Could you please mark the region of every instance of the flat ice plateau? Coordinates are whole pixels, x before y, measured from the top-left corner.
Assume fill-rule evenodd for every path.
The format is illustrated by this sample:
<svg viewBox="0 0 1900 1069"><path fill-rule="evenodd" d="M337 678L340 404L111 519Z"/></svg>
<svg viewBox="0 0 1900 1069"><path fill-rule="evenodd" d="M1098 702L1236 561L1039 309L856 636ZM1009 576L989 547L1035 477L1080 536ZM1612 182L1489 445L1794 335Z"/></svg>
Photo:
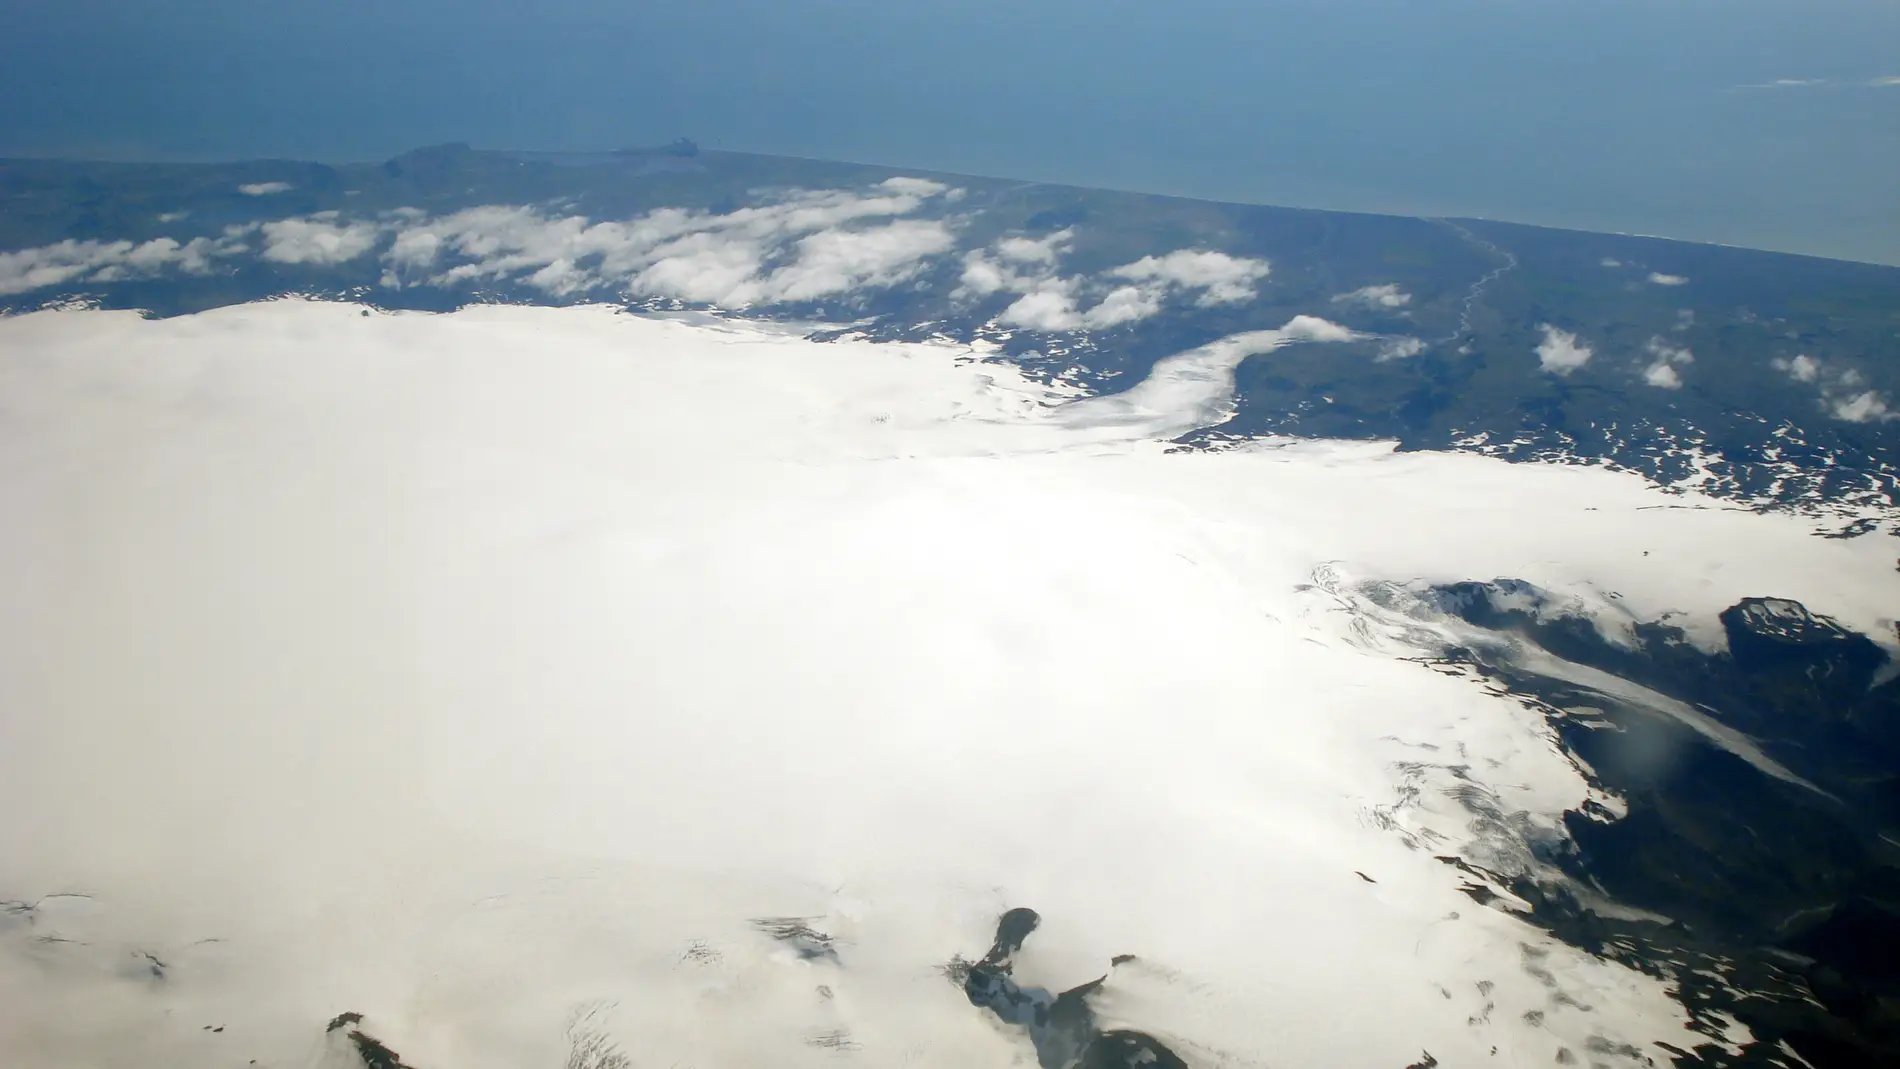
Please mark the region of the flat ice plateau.
<svg viewBox="0 0 1900 1069"><path fill-rule="evenodd" d="M1737 511L1607 471L1306 439L1185 452L1166 440L1225 414L1233 364L1351 335L1308 318L1185 353L1123 398L1086 398L955 345L812 341L764 326L648 319L603 308L474 307L441 316L284 299L154 322L125 312L41 312L0 322L0 898L38 904L32 925L0 916L0 1063L11 1067L348 1066L356 1055L323 1022L352 1010L418 1069L602 1069L601 1043L617 1044L637 1067L1034 1065L1031 1048L944 978L945 963L982 954L1002 910L1029 905L1046 918L1015 976L1053 992L1114 971L1095 1004L1104 1023L1147 1030L1195 1065L1400 1069L1428 1050L1444 1065L1641 1064L1699 1043L1665 981L1592 957L1458 891L1471 815L1436 789L1400 808L1401 763L1455 763L1524 828L1555 830L1593 791L1536 710L1408 661L1338 589L1347 579L1524 579L1633 619L1675 616L1697 642L1722 642L1716 612L1748 595L1793 597L1870 635L1891 635L1900 581L1875 539L1819 540L1799 518ZM798 917L830 945L772 939L761 917Z"/></svg>

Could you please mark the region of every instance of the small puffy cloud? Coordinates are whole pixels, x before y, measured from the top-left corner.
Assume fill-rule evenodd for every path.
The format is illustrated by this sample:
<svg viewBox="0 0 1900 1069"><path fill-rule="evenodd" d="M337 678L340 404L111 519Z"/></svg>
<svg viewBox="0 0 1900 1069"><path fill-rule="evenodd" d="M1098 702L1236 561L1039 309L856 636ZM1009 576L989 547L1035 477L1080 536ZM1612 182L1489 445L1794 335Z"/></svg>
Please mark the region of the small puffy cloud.
<svg viewBox="0 0 1900 1069"><path fill-rule="evenodd" d="M1577 335L1546 323L1539 326L1543 336L1535 351L1543 370L1565 377L1587 363L1593 355L1592 348L1578 340Z"/></svg>
<svg viewBox="0 0 1900 1069"><path fill-rule="evenodd" d="M1085 314L1085 325L1094 328L1106 328L1146 318L1159 313L1161 306L1160 297L1152 289L1136 286L1121 286L1112 291Z"/></svg>
<svg viewBox="0 0 1900 1069"><path fill-rule="evenodd" d="M803 302L844 295L867 287L886 288L913 277L927 259L951 249L955 239L946 226L938 221L902 220L862 229L827 229L797 240L791 260L768 272L761 269L768 249L741 235L704 231L664 245L655 260L631 278L628 291L641 295L666 296L731 307L762 303Z"/></svg>
<svg viewBox="0 0 1900 1069"><path fill-rule="evenodd" d="M1080 329L1083 324L1068 283L1063 280L1052 279L1022 296L1007 307L999 318L1000 323L1045 331L1062 331Z"/></svg>
<svg viewBox="0 0 1900 1069"><path fill-rule="evenodd" d="M953 299L962 300L985 297L1001 292L1028 293L1049 287L1056 279L1058 261L1072 240L1073 230L1064 229L1038 239L1016 236L997 241L990 248L967 253L958 288L952 294Z"/></svg>
<svg viewBox="0 0 1900 1069"><path fill-rule="evenodd" d="M1651 337L1645 345L1645 351L1653 357L1665 363L1678 364L1694 363L1693 353L1689 348L1673 346L1668 340L1658 334Z"/></svg>
<svg viewBox="0 0 1900 1069"><path fill-rule="evenodd" d="M1117 287L1085 310L1080 307L1075 292L1079 284L1077 279L1048 278L1042 281L1006 308L997 320L1003 324L1045 331L1068 331L1088 329L1106 329L1147 318L1161 311L1161 297L1153 288L1131 285Z"/></svg>
<svg viewBox="0 0 1900 1069"><path fill-rule="evenodd" d="M880 188L896 193L922 197L930 197L946 193L950 189L945 184L926 179L904 176L896 176L879 183Z"/></svg>
<svg viewBox="0 0 1900 1069"><path fill-rule="evenodd" d="M629 292L653 296L666 296L703 304L738 307L759 303L765 296L758 277L765 250L755 244L711 234L696 234L669 244L665 255L659 256L633 276L628 285Z"/></svg>
<svg viewBox="0 0 1900 1069"><path fill-rule="evenodd" d="M769 274L762 283L763 299L772 302L807 301L869 287L886 288L913 277L926 259L949 250L955 241L947 226L937 221L900 220L876 227L854 230L827 230L805 237L797 243L797 259Z"/></svg>
<svg viewBox="0 0 1900 1069"><path fill-rule="evenodd" d="M1684 285L1689 281L1688 277L1657 272L1651 272L1646 279L1652 284L1671 287Z"/></svg>
<svg viewBox="0 0 1900 1069"><path fill-rule="evenodd" d="M1396 284L1369 285L1353 291L1336 295L1330 299L1333 303L1358 305L1370 308L1395 309L1408 305L1412 299L1411 295L1405 292Z"/></svg>
<svg viewBox="0 0 1900 1069"><path fill-rule="evenodd" d="M1387 339L1383 342L1375 358L1375 362L1381 362L1412 357L1424 351L1427 344L1419 338L1406 336Z"/></svg>
<svg viewBox="0 0 1900 1069"><path fill-rule="evenodd" d="M1771 361L1772 366L1786 374L1797 382L1810 383L1816 381L1820 373L1820 361L1806 354L1801 354L1791 359L1777 358Z"/></svg>
<svg viewBox="0 0 1900 1069"><path fill-rule="evenodd" d="M1002 239L993 246L994 253L999 259L1020 264L1054 265L1072 240L1073 233L1072 229L1063 229L1039 239L1032 239L1018 236Z"/></svg>
<svg viewBox="0 0 1900 1069"><path fill-rule="evenodd" d="M1010 273L991 259L979 253L972 253L965 257L965 264L957 290L953 291L953 297L960 299L987 296L1006 289L1012 289Z"/></svg>
<svg viewBox="0 0 1900 1069"><path fill-rule="evenodd" d="M1885 421L1900 418L1900 413L1893 412L1884 398L1874 391L1868 390L1843 398L1834 398L1827 402L1833 415L1839 419L1851 422Z"/></svg>
<svg viewBox="0 0 1900 1069"><path fill-rule="evenodd" d="M243 184L238 187L239 192L248 196L258 197L271 195L289 191L294 187L290 183L281 181L270 181L266 182Z"/></svg>
<svg viewBox="0 0 1900 1069"><path fill-rule="evenodd" d="M1600 265L1606 268L1619 268L1623 266L1622 261L1611 257L1605 257L1600 260Z"/></svg>
<svg viewBox="0 0 1900 1069"><path fill-rule="evenodd" d="M1687 348L1670 346L1662 336L1654 336L1646 343L1646 351L1653 360L1643 371L1644 381L1651 386L1671 390L1680 388L1682 380L1677 368L1694 362L1693 353Z"/></svg>
<svg viewBox="0 0 1900 1069"><path fill-rule="evenodd" d="M167 212L161 213L156 216L156 221L160 223L167 223L179 221L189 216L190 212L187 210L179 210L177 211Z"/></svg>
<svg viewBox="0 0 1900 1069"><path fill-rule="evenodd" d="M592 281L590 273L583 267L568 259L561 257L526 276L525 282L545 292L558 295L578 292L588 288Z"/></svg>
<svg viewBox="0 0 1900 1069"><path fill-rule="evenodd" d="M1311 315L1297 315L1277 332L1286 342L1345 342L1359 339L1361 335L1344 326Z"/></svg>
<svg viewBox="0 0 1900 1069"><path fill-rule="evenodd" d="M618 223L590 227L582 217L548 218L530 208L513 206L479 206L433 220L397 221L397 234L385 258L401 270L426 270L446 255L467 261L432 280L444 284L479 278L500 278L524 271L536 271L559 260L609 252L619 242ZM658 228L655 238L677 234L676 228Z"/></svg>
<svg viewBox="0 0 1900 1069"><path fill-rule="evenodd" d="M385 255L385 259L398 266L409 268L424 268L435 263L443 244L443 234L431 228L398 231L390 250Z"/></svg>
<svg viewBox="0 0 1900 1069"><path fill-rule="evenodd" d="M136 246L126 254L120 266L135 275L148 275L156 272L164 267L175 264L189 273L203 273L209 270L214 243L209 239L200 237L182 245L174 239L165 237L152 240Z"/></svg>
<svg viewBox="0 0 1900 1069"><path fill-rule="evenodd" d="M783 236L814 231L859 220L907 215L915 211L934 195L915 188L896 189L884 184L882 195L868 195L849 190L796 191L781 201L740 209L724 216L678 213L690 219L703 220L714 229L729 229L757 237ZM936 183L913 180L933 189L941 188Z"/></svg>
<svg viewBox="0 0 1900 1069"><path fill-rule="evenodd" d="M1807 354L1801 354L1791 359L1779 358L1771 361L1771 365L1797 383L1819 385L1819 405L1833 417L1844 421L1859 423L1900 419L1900 412L1896 412L1883 394L1876 390L1864 389L1865 377L1857 368L1833 371L1821 361Z"/></svg>
<svg viewBox="0 0 1900 1069"><path fill-rule="evenodd" d="M1681 379L1675 368L1665 363L1655 363L1648 366L1643 373L1643 379L1648 385L1659 388L1673 390L1681 387Z"/></svg>
<svg viewBox="0 0 1900 1069"><path fill-rule="evenodd" d="M965 255L962 276L952 299L971 300L1008 292L1019 295L997 317L1000 324L1044 331L1109 329L1158 315L1166 298L1173 293L1199 291L1196 303L1204 307L1247 300L1255 296L1252 283L1268 274L1267 262L1206 250L1180 250L1122 265L1095 279L1059 274L1059 263L1073 241L1073 231L1066 229L1037 238L1011 236Z"/></svg>
<svg viewBox="0 0 1900 1069"><path fill-rule="evenodd" d="M133 247L115 262L102 267L91 278L96 281L116 281L125 279L153 277L172 266L191 274L204 274L211 271L213 257L230 255L242 249L227 242L200 237L183 244L169 237L155 239Z"/></svg>
<svg viewBox="0 0 1900 1069"><path fill-rule="evenodd" d="M264 238L263 258L272 262L290 264L338 264L354 259L370 251L378 241L379 227L369 222L336 223L333 219L311 217L266 222L260 227Z"/></svg>
<svg viewBox="0 0 1900 1069"><path fill-rule="evenodd" d="M1256 295L1253 283L1268 276L1271 266L1264 260L1231 256L1218 251L1204 250L1178 250L1159 257L1149 256L1108 271L1109 276L1140 282L1151 282L1174 288L1203 290L1196 303L1203 307L1252 300Z"/></svg>

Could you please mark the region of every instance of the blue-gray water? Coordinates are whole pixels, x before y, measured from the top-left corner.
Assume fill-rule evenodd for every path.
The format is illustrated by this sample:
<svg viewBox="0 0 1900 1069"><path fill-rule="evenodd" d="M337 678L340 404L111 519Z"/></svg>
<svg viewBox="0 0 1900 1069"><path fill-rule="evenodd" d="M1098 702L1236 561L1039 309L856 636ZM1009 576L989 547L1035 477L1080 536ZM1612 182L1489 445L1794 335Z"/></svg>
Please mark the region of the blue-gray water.
<svg viewBox="0 0 1900 1069"><path fill-rule="evenodd" d="M690 2L345 0L317 3L216 0L65 0L13 9L0 36L0 154L160 159L277 155L338 160L379 158L445 139L509 148L607 148L690 136L710 147L865 161L1247 201L1422 214L1457 214L1672 236L1900 264L1900 84L1878 84L1900 75L1900 3L1893 0L1046 0L694 0ZM1739 89L1786 79L1818 83Z"/></svg>

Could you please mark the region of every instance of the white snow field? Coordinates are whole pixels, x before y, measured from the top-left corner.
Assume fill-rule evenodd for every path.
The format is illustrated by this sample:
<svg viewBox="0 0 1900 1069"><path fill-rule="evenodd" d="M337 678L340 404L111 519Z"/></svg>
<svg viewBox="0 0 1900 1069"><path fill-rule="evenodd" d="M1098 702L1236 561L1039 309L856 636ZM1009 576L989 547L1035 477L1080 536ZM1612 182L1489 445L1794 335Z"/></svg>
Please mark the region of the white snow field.
<svg viewBox="0 0 1900 1069"><path fill-rule="evenodd" d="M1088 400L950 344L817 343L763 326L655 320L598 308L475 307L448 315L371 313L348 304L284 300L159 321L119 312L41 312L0 323L0 900L0 1065L38 1067L350 1066L354 1050L324 1022L347 1010L418 1069L612 1069L601 1044L618 1044L634 1067L1033 1066L1029 1045L945 980L942 965L986 950L999 912L1028 905L1045 917L1015 975L1056 991L1116 970L1097 1004L1105 1023L1149 1030L1197 1066L1401 1069L1428 1049L1445 1067L1666 1062L1655 1042L1698 1045L1666 983L1585 955L1456 890L1462 875L1431 855L1461 851L1473 818L1439 790L1454 760L1529 827L1550 827L1591 793L1535 710L1410 662L1340 590L1347 579L1522 579L1645 619L1675 610L1700 642L1722 642L1714 614L1745 595L1782 595L1884 638L1900 580L1876 539L1818 540L1799 519L1739 512L1604 471L1323 441L1276 440L1218 452L1171 451L1164 438L1227 415L1233 365L1348 333L1312 318L1183 354L1126 397ZM835 955L801 955L751 922L789 915L835 937Z"/></svg>

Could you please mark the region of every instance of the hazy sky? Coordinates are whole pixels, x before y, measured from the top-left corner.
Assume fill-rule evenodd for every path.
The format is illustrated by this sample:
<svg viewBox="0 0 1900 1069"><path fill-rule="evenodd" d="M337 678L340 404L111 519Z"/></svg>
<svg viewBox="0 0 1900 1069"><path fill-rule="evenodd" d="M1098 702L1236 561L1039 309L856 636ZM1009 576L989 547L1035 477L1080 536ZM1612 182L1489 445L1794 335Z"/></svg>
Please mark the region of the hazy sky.
<svg viewBox="0 0 1900 1069"><path fill-rule="evenodd" d="M0 50L0 153L176 158L263 155L375 160L424 143L461 139L487 147L608 148L690 136L711 147L848 159L1272 203L1498 218L1685 237L1900 263L1900 81L1900 22L1900 0L1175 0L1165 3L1124 0L699 0L683 3L554 0L534 5L422 0L260 4L233 0L69 0L12 11Z"/></svg>

